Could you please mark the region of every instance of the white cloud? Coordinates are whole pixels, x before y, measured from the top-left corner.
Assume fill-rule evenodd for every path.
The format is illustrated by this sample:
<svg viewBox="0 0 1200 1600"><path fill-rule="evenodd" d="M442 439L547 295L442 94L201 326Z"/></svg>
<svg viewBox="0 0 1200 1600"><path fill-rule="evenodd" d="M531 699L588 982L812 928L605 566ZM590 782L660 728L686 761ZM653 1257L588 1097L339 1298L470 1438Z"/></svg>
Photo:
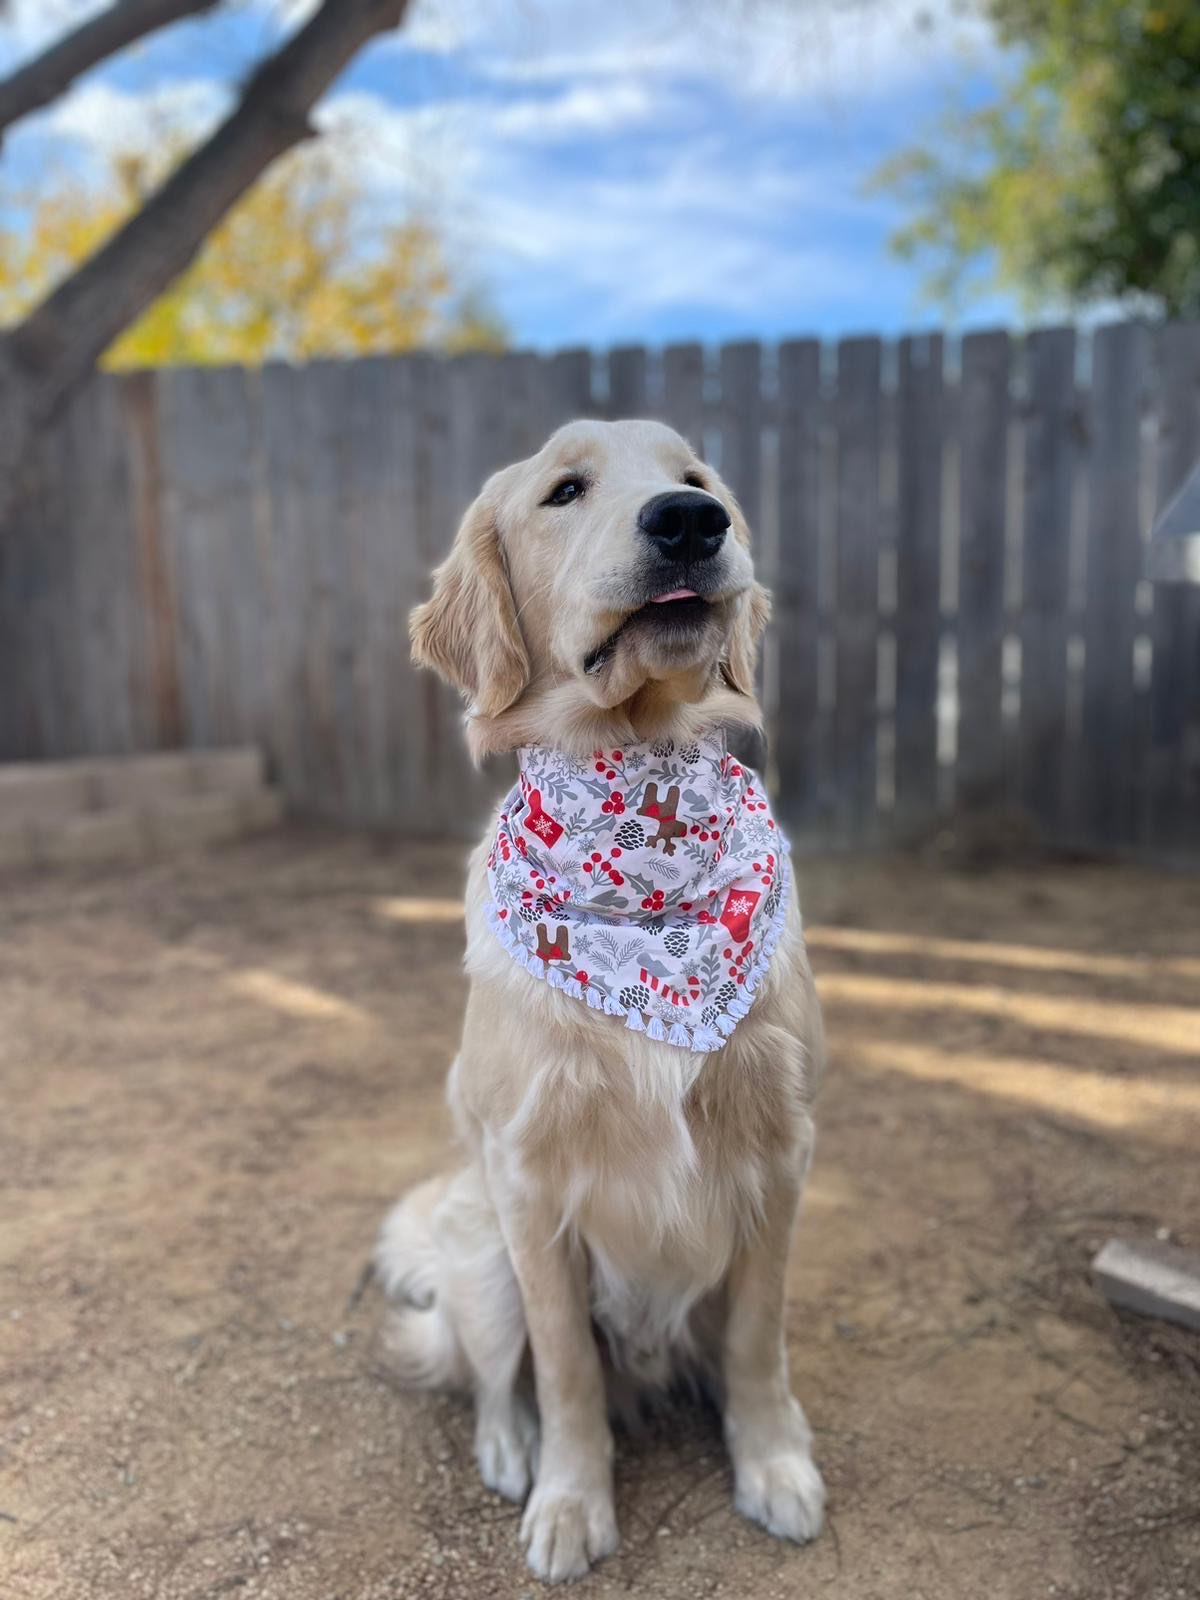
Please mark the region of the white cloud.
<svg viewBox="0 0 1200 1600"><path fill-rule="evenodd" d="M24 55L43 48L55 37L104 9L112 0L11 0L0 24L0 39L12 46L14 54Z"/></svg>
<svg viewBox="0 0 1200 1600"><path fill-rule="evenodd" d="M762 0L751 6L731 6L724 0L621 0L529 0L514 6L511 0L436 0L416 8L396 41L463 52L497 83L574 85L639 77L709 79L744 97L808 100L886 92L972 54L985 55L993 48L991 31L977 9L955 0Z"/></svg>
<svg viewBox="0 0 1200 1600"><path fill-rule="evenodd" d="M118 89L103 81L90 80L77 87L42 113L38 119L43 132L70 140L91 150L111 153L145 146L168 135L194 140L207 134L227 111L232 95L226 87L210 79L174 80L139 92Z"/></svg>
<svg viewBox="0 0 1200 1600"><path fill-rule="evenodd" d="M337 95L322 112L322 124L338 130L359 178L375 189L381 210L415 203L432 212L447 237L454 257L495 286L501 301L526 292L527 285L569 286L591 304L589 336L600 340L680 304L719 306L753 330L766 305L792 302L804 283L844 296L870 295L878 264L848 261L823 242L822 220L856 209L854 171L837 155L797 165L788 147L758 149L752 158L724 146L719 130L691 134L649 156L641 170L620 177L581 169L565 180L549 181L535 150L496 131L509 111L466 99L435 107L400 109L369 93ZM809 226L790 238L779 219L808 217Z"/></svg>
<svg viewBox="0 0 1200 1600"><path fill-rule="evenodd" d="M654 94L645 84L631 81L609 85L579 86L553 98L530 98L496 108L491 119L492 127L499 136L543 140L577 134L602 134L632 127L664 112L663 96Z"/></svg>
<svg viewBox="0 0 1200 1600"><path fill-rule="evenodd" d="M420 209L442 227L457 263L492 286L524 337L539 325L538 297L587 307L586 337L601 339L652 326L681 306L715 308L754 332L777 307L804 304L806 288L840 304L873 305L880 276L895 275L878 254L890 203L860 198L861 178L886 151L871 128L896 94L946 81L965 49L984 57L993 48L981 23L957 20L956 0L765 0L738 7L709 0L418 0L404 30L374 47L400 91L420 101L406 106L372 87L337 90L318 107L315 119L371 194L382 221ZM39 119L52 134L93 150L123 147L166 125L202 135L230 104L227 82L197 77L136 95L92 78ZM295 22L316 0L248 0L273 22ZM867 215L875 219L874 243L863 244ZM379 71L358 81L380 83Z"/></svg>

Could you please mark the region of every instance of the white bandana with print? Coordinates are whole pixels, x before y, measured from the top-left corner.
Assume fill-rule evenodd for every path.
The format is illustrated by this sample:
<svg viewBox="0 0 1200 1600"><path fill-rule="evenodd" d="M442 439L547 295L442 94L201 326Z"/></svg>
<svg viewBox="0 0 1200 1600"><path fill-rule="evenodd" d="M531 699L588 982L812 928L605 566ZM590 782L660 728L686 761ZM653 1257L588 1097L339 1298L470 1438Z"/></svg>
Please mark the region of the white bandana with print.
<svg viewBox="0 0 1200 1600"><path fill-rule="evenodd" d="M596 751L587 762L539 745L521 749L519 781L503 803L488 863L491 926L512 957L534 976L656 1040L698 1051L718 1050L748 1011L787 917L788 844L775 821L759 777L729 754L722 731L712 731L685 745L667 740Z"/></svg>

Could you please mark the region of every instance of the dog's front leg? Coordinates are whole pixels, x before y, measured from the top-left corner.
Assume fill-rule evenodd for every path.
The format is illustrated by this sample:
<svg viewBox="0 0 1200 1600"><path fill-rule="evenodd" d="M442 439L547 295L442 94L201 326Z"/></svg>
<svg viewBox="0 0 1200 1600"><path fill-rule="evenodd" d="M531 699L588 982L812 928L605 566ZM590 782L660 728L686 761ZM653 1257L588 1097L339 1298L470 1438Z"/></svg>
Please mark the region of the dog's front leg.
<svg viewBox="0 0 1200 1600"><path fill-rule="evenodd" d="M541 1429L540 1459L535 1483L522 1520L521 1535L531 1570L545 1581L555 1582L583 1576L594 1562L615 1551L618 1541L612 1490L612 1440L607 1421L604 1382L590 1320L585 1262L561 1232L551 1209L510 1179L500 1158L488 1161L489 1181L523 1299L533 1360Z"/></svg>
<svg viewBox="0 0 1200 1600"><path fill-rule="evenodd" d="M776 1535L800 1541L812 1540L821 1528L825 1491L811 1456L811 1434L802 1409L789 1387L784 1319L787 1257L811 1142L811 1125L807 1126L803 1150L788 1170L777 1173L768 1191L761 1230L736 1256L728 1281L728 1308L723 1354L725 1393L724 1427L735 1475L735 1503L738 1510Z"/></svg>

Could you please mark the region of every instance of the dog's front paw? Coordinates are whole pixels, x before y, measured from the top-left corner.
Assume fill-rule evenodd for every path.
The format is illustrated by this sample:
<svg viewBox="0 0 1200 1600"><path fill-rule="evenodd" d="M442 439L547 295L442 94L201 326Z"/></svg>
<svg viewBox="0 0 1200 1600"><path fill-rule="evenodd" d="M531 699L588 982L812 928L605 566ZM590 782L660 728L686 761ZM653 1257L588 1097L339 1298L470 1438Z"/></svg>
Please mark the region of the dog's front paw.
<svg viewBox="0 0 1200 1600"><path fill-rule="evenodd" d="M612 1497L608 1489L576 1489L540 1483L534 1489L522 1520L521 1537L530 1570L545 1582L561 1582L585 1576L592 1564L615 1552L619 1542Z"/></svg>
<svg viewBox="0 0 1200 1600"><path fill-rule="evenodd" d="M536 1467L538 1446L538 1426L532 1411L523 1402L514 1401L501 1412L491 1413L481 1412L476 1425L475 1454L482 1480L487 1487L508 1499L518 1502L525 1500Z"/></svg>
<svg viewBox="0 0 1200 1600"><path fill-rule="evenodd" d="M824 1481L806 1449L792 1449L783 1453L741 1460L735 1473L735 1505L737 1510L776 1536L804 1543L815 1538L822 1526L825 1497Z"/></svg>

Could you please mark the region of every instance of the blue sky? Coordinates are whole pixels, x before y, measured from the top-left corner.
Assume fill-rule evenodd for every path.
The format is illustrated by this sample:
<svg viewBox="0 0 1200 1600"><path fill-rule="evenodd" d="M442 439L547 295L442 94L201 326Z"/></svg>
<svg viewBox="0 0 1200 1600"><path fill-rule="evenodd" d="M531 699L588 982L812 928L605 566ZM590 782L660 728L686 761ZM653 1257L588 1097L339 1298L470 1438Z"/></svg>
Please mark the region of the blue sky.
<svg viewBox="0 0 1200 1600"><path fill-rule="evenodd" d="M886 238L900 216L892 198L863 191L876 165L932 122L951 99L979 97L1003 66L986 30L947 0L479 0L435 0L417 4L403 33L376 43L352 65L320 109L384 218L419 208L438 221L456 261L487 290L519 343L540 346L897 330L930 325L938 314L920 300L920 270L889 255ZM69 97L13 134L2 155L7 174L24 179L51 162L82 164L99 148L154 137L155 119L167 116L201 131L227 107L229 86L279 33L312 8L308 0L241 0L200 21L178 25L88 77ZM51 32L98 0L18 0L14 20L0 27L0 69L40 46ZM971 306L970 322L1012 319L1016 308L1001 296Z"/></svg>

